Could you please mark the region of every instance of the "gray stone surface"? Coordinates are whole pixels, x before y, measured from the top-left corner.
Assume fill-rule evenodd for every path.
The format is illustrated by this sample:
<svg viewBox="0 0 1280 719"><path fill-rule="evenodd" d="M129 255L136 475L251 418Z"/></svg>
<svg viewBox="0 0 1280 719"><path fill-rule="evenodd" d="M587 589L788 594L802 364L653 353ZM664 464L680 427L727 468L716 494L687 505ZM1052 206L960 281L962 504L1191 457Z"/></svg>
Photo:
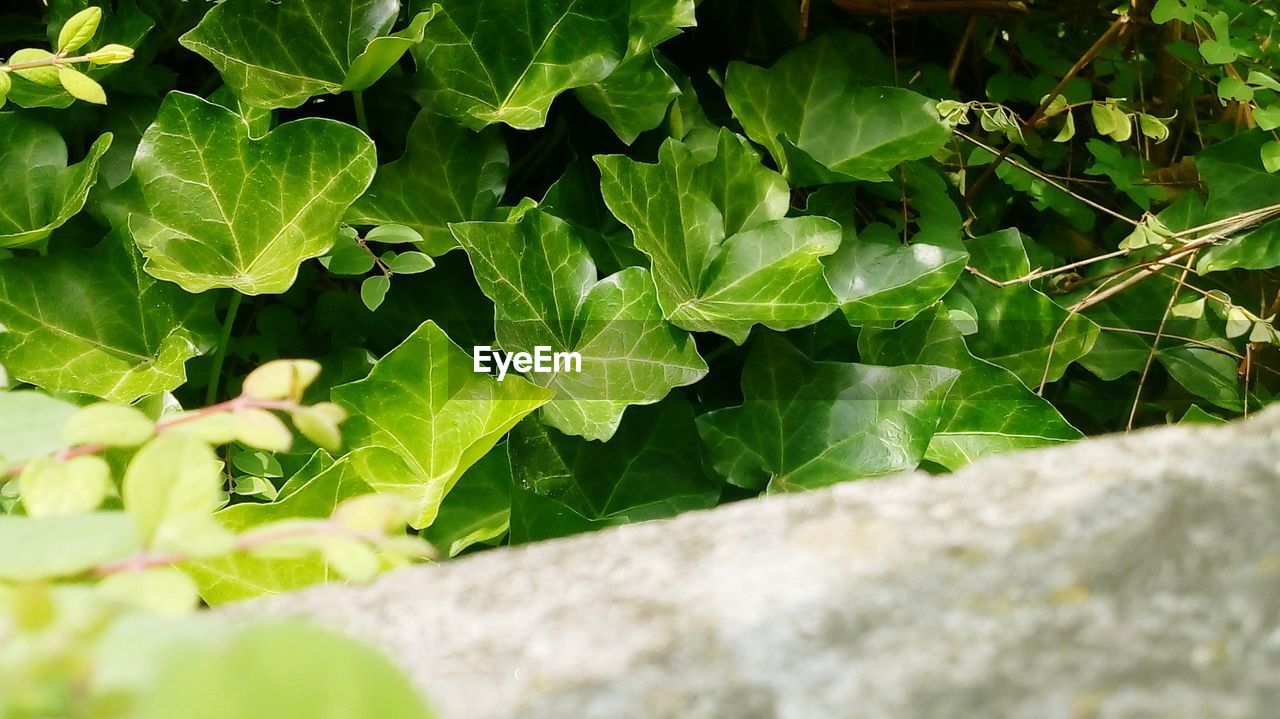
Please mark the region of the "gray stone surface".
<svg viewBox="0 0 1280 719"><path fill-rule="evenodd" d="M255 605L252 610L304 616L380 645L406 668L447 719L529 718L546 719L636 718L1023 717L1042 719L1101 717L1280 717L1280 411L1247 422L1223 428L1170 428L984 461L946 478L911 475L753 501L682 517L527 547L487 552L447 564L402 570L362 587L328 587Z"/></svg>

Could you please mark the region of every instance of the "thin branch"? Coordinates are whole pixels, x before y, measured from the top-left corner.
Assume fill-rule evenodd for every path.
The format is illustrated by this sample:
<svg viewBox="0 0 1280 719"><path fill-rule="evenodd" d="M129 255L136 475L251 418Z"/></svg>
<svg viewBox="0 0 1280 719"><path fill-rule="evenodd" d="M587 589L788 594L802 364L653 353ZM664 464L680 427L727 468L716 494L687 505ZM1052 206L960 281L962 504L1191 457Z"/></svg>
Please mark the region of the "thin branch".
<svg viewBox="0 0 1280 719"><path fill-rule="evenodd" d="M1047 183L1077 200L1089 206L1114 218L1125 222L1136 227L1142 223L1096 202L1074 191L1045 174L1005 154L1003 158L1011 165ZM1001 151L957 129L955 134L978 147L990 153L995 154ZM966 192L966 198L971 199L972 195ZM995 168L994 162L987 167Z"/></svg>
<svg viewBox="0 0 1280 719"><path fill-rule="evenodd" d="M1170 296L1142 370L1129 415L1126 427L1127 432L1132 430L1144 388L1170 316L1193 265L1197 252L1192 252L1188 256L1177 284Z"/></svg>

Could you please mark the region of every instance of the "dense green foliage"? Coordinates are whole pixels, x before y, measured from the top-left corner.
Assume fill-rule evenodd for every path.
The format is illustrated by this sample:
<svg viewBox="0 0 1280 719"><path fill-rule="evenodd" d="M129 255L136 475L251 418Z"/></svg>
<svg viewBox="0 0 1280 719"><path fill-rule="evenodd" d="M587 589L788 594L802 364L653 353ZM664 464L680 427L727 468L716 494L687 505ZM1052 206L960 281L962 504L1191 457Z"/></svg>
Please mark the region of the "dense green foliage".
<svg viewBox="0 0 1280 719"><path fill-rule="evenodd" d="M806 489L918 468L944 473L986 455L1152 424L1240 417L1269 403L1277 386L1280 300L1280 10L1247 0L1020 1L931 5L855 0L53 0L0 15L0 390L0 717L30 717L275 716L426 715L404 682L359 646L287 624L220 638L192 609L376 572L437 553L442 557L654 518L764 493ZM474 370L473 347L579 353L582 367L489 373Z"/></svg>

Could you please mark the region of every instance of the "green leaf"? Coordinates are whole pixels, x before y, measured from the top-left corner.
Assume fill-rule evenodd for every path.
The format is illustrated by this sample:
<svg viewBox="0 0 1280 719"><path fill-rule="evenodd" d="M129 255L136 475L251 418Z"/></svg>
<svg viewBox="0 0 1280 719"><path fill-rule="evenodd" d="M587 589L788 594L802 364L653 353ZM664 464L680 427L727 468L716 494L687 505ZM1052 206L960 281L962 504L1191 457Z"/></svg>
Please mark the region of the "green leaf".
<svg viewBox="0 0 1280 719"><path fill-rule="evenodd" d="M488 453L465 473L442 503L436 521L424 531L423 536L448 557L456 556L469 547L498 539L508 531L511 517L512 491L512 468L506 444L500 444Z"/></svg>
<svg viewBox="0 0 1280 719"><path fill-rule="evenodd" d="M1100 333L1097 325L1080 314L1072 314L1025 282L999 287L977 276L965 275L959 281L959 288L977 309L980 330L968 338L968 345L974 355L1011 370L1028 387L1035 388L1045 381L1051 382L1060 379L1068 366L1089 352ZM973 265L989 277L1002 282L1028 275L1032 270L1023 237L1015 228L970 240L967 245Z"/></svg>
<svg viewBox="0 0 1280 719"><path fill-rule="evenodd" d="M61 53L67 54L72 53L87 44L97 32L103 16L102 8L94 6L78 12L65 22L60 31L56 45L57 50Z"/></svg>
<svg viewBox="0 0 1280 719"><path fill-rule="evenodd" d="M237 533L243 533L266 524L287 520L312 519L319 520L329 518L342 501L367 494L372 491L349 461L333 462L327 454L318 453L286 483L275 502L265 504L247 503L233 505L217 512L215 517L223 526ZM239 553L185 564L181 567L196 581L200 595L208 604L215 605L295 590L333 578L333 572L319 551L299 556L260 556L249 553Z"/></svg>
<svg viewBox="0 0 1280 719"><path fill-rule="evenodd" d="M94 104L107 105L105 90L95 81L83 73L68 67L58 67L58 80L66 91L77 99Z"/></svg>
<svg viewBox="0 0 1280 719"><path fill-rule="evenodd" d="M38 518L0 515L0 546L6 549L0 553L0 581L25 582L76 575L102 565L128 557L140 549L139 536L129 516L119 512L98 512L87 514L56 515Z"/></svg>
<svg viewBox="0 0 1280 719"><path fill-rule="evenodd" d="M505 190L508 171L508 153L501 133L495 128L475 133L444 117L425 111L418 115L409 132L404 157L380 168L366 193L351 206L344 219L351 225L378 225L397 224L414 228L425 240L423 250L432 255L440 255L458 246L447 226L454 222L493 219L497 205Z"/></svg>
<svg viewBox="0 0 1280 719"><path fill-rule="evenodd" d="M216 642L188 643L171 653L153 680L148 682L137 703L135 719L170 719L178 715L191 719L260 719L265 709L275 719L349 719L355 715L383 719L431 719L431 715L415 689L386 658L350 639L299 624L257 624Z"/></svg>
<svg viewBox="0 0 1280 719"><path fill-rule="evenodd" d="M466 223L453 226L456 235L468 253L481 288L496 304L496 334L499 345L508 352L532 352L535 347L549 347L552 353L580 353L581 365L556 372L530 374L530 381L554 390L556 397L541 409L543 419L565 433L606 440L613 435L627 405L656 403L676 387L694 383L706 374L707 368L688 334L664 323L648 270L632 267L600 281L587 249L568 223L536 209L509 223Z"/></svg>
<svg viewBox="0 0 1280 719"><path fill-rule="evenodd" d="M709 413L698 418L698 427L717 471L731 483L743 487L773 491L805 489L914 469L924 456L942 416L943 401L960 373L953 369L924 365L889 367L811 361L780 338L765 335L753 348L743 373L742 388L745 401L741 406Z"/></svg>
<svg viewBox="0 0 1280 719"><path fill-rule="evenodd" d="M597 156L603 179L602 190L609 209L634 232L635 246L651 259L659 303L668 321L687 330L716 332L742 344L755 323L779 330L808 326L826 317L835 307L835 298L823 275L821 258L835 252L840 242L840 225L824 217L784 218L789 200L783 178L760 165L758 155L738 136L726 131L721 134L717 156L700 164L685 145L670 139L662 145L657 165L639 163L622 156Z"/></svg>
<svg viewBox="0 0 1280 719"><path fill-rule="evenodd" d="M130 462L124 474L121 492L126 509L133 518L143 538L149 542L154 541L166 524L176 525L193 517L202 518L211 515L220 503L221 463L207 445L186 435L175 433L160 436L145 445Z"/></svg>
<svg viewBox="0 0 1280 719"><path fill-rule="evenodd" d="M670 516L680 512L713 506L719 497L719 488L705 463L690 403L676 398L630 411L613 438L604 444L569 436L529 419L515 427L507 444L516 481L521 490L547 497L587 521L611 524L642 521ZM561 536L556 527L562 522L546 523L547 515L529 513L530 506L524 502L513 507L512 525L521 527L519 541L524 542Z"/></svg>
<svg viewBox="0 0 1280 719"><path fill-rule="evenodd" d="M591 114L605 121L618 137L626 144L632 144L641 133L658 127L664 119L668 108L680 92L679 87L659 62L658 53L651 50L625 60L603 81L575 91L575 96Z"/></svg>
<svg viewBox="0 0 1280 719"><path fill-rule="evenodd" d="M429 255L421 252L407 252L394 255L385 260L390 271L396 274L417 274L428 271L434 267L435 263Z"/></svg>
<svg viewBox="0 0 1280 719"><path fill-rule="evenodd" d="M365 89L387 71L420 36L432 13L416 16L408 29L392 38L385 38L397 16L398 0L279 0L265 4L257 0L227 0L213 7L194 29L182 36L181 44L211 62L240 99L253 107L292 108L319 94Z"/></svg>
<svg viewBox="0 0 1280 719"><path fill-rule="evenodd" d="M34 391L18 391L14 392L0 392L0 472L6 467L17 465L35 458L51 454L64 447L63 434L66 424L79 410L76 406Z"/></svg>
<svg viewBox="0 0 1280 719"><path fill-rule="evenodd" d="M594 163L578 161L572 164L547 192L538 206L545 211L569 222L587 245L600 273L608 275L630 266L649 266L648 258L634 247L630 231L611 214L602 197L600 174Z"/></svg>
<svg viewBox="0 0 1280 719"><path fill-rule="evenodd" d="M826 259L826 276L840 303L845 316L852 325L877 325L909 320L940 299L954 286L969 257L961 241L961 215L948 195L944 181L935 173L916 165L907 165L906 185L917 214L908 242L887 225L877 223L866 226L859 234L855 229L855 205L850 194L835 187L822 189L809 198L808 211L837 219L845 230L839 251Z"/></svg>
<svg viewBox="0 0 1280 719"><path fill-rule="evenodd" d="M376 311L382 304L390 287L390 279L383 275L377 275L366 278L362 283L360 290L361 300L370 311Z"/></svg>
<svg viewBox="0 0 1280 719"><path fill-rule="evenodd" d="M1238 373L1239 361L1229 355L1203 347L1172 347L1159 350L1158 357L1162 365L1177 382L1194 394L1207 400L1215 405L1234 412L1242 412L1244 408L1244 397Z"/></svg>
<svg viewBox="0 0 1280 719"><path fill-rule="evenodd" d="M1264 168L1271 173L1280 172L1280 141L1273 140L1263 145L1261 152L1261 156Z"/></svg>
<svg viewBox="0 0 1280 719"><path fill-rule="evenodd" d="M343 83L343 90L360 92L370 87L391 69L417 44L422 41L426 27L440 9L440 5L434 5L429 11L416 14L410 22L409 26L400 31L387 36L376 38L369 43L364 52L352 62Z"/></svg>
<svg viewBox="0 0 1280 719"><path fill-rule="evenodd" d="M343 429L350 446L362 448L348 456L374 490L396 493L414 501L416 514L412 524L419 529L432 524L442 500L466 470L488 452L514 424L549 400L553 393L514 376L501 381L473 371L471 354L454 344L434 322L427 322L395 349L378 361L366 379L335 388L332 396L352 414Z"/></svg>
<svg viewBox="0 0 1280 719"><path fill-rule="evenodd" d="M935 309L895 329L864 330L859 339L859 350L864 361L893 366L925 362L958 370L960 374L943 404L941 421L924 458L953 470L988 455L1072 441L1083 436L1048 401L1031 391L1010 371L972 355L944 307Z"/></svg>
<svg viewBox="0 0 1280 719"><path fill-rule="evenodd" d="M737 62L730 64L725 85L726 98L749 138L766 147L793 184L806 185L855 180L886 181L890 170L905 161L927 158L946 144L952 134L939 117L931 100L905 89L868 86L884 80L874 69L878 53L875 49L868 69L867 41L860 36L829 33L793 51L768 70Z"/></svg>
<svg viewBox="0 0 1280 719"><path fill-rule="evenodd" d="M562 92L602 81L616 68L627 50L629 3L579 0L543 0L533 5L523 0L472 0L448 3L440 15L427 26L424 40L414 48L423 105L438 107L444 113L474 128L501 122L517 129L530 130L544 126L551 102Z"/></svg>
<svg viewBox="0 0 1280 719"><path fill-rule="evenodd" d="M85 455L63 461L52 458L42 458L27 464L18 479L18 487L27 515L33 517L87 513L98 509L112 488L110 467L103 458L93 455Z"/></svg>
<svg viewBox="0 0 1280 719"><path fill-rule="evenodd" d="M113 234L92 249L68 248L43 258L16 258L0 262L0 323L10 330L0 336L0 360L15 377L52 391L86 393L114 401L130 402L142 396L175 389L186 380L184 363L203 352L215 335L210 298L194 298L169 283L160 282L144 272L142 258L129 240Z"/></svg>
<svg viewBox="0 0 1280 719"><path fill-rule="evenodd" d="M1203 222L1211 222L1276 204L1276 197L1280 195L1280 176L1270 171L1261 159L1272 140L1268 133L1252 131L1206 149L1196 157L1196 165L1209 191L1209 197L1204 206ZM1267 269L1280 266L1280 222L1271 221L1256 228L1240 232L1205 249L1197 262L1196 271L1201 274L1237 269Z"/></svg>
<svg viewBox="0 0 1280 719"><path fill-rule="evenodd" d="M67 446L88 445L99 445L109 447L131 447L141 445L153 437L155 433L155 423L139 410L133 407L107 403L97 403L83 408L68 421L62 433Z"/></svg>
<svg viewBox="0 0 1280 719"><path fill-rule="evenodd" d="M147 257L147 271L158 278L173 281L192 293L225 286L250 295L285 292L292 284L302 261L322 255L333 243L338 222L351 203L368 187L375 171L376 153L372 141L356 128L330 120L308 118L281 125L261 139L251 139L245 123L235 113L191 95L169 93L151 127L145 132L133 166L146 210L129 217L129 229Z"/></svg>
<svg viewBox="0 0 1280 719"><path fill-rule="evenodd" d="M68 166L67 146L56 129L20 113L2 113L0 117L0 194L4 199L0 204L0 248L12 248L37 244L47 239L53 230L67 222L83 208L90 190L97 180L99 162L112 143L112 135L105 134L95 140L83 162Z"/></svg>

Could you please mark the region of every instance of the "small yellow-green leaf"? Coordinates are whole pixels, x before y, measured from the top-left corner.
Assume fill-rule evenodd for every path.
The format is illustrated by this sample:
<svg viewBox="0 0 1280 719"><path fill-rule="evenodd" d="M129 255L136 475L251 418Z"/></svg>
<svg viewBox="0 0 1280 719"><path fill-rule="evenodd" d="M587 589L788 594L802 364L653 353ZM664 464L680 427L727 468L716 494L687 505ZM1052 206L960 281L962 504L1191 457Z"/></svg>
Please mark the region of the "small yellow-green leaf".
<svg viewBox="0 0 1280 719"><path fill-rule="evenodd" d="M189 614L197 608L199 599L194 581L180 570L170 567L159 567L141 571L133 571L114 574L101 581L95 588L99 594L111 600L142 609L157 615L175 617Z"/></svg>
<svg viewBox="0 0 1280 719"><path fill-rule="evenodd" d="M111 447L128 447L139 446L152 438L155 433L155 425L147 416L133 407L108 403L98 403L84 408L71 417L64 428L63 437L68 445L99 445Z"/></svg>
<svg viewBox="0 0 1280 719"><path fill-rule="evenodd" d="M265 364L253 371L244 381L242 391L245 396L263 400L281 400L299 397L321 372L321 365L311 360L276 360Z"/></svg>
<svg viewBox="0 0 1280 719"><path fill-rule="evenodd" d="M221 499L221 464L209 446L189 435L175 433L161 435L144 446L134 457L125 471L122 492L125 508L135 521L143 538L153 538L162 524L192 516L201 517L210 516Z"/></svg>
<svg viewBox="0 0 1280 719"><path fill-rule="evenodd" d="M362 542L345 538L334 538L324 543L322 553L325 560L338 574L347 579L359 582L369 580L376 576L380 568L380 561L374 550Z"/></svg>
<svg viewBox="0 0 1280 719"><path fill-rule="evenodd" d="M186 435L212 445L222 445L234 441L236 437L236 423L230 411L224 411L208 414L198 415L193 418L175 422L165 428L167 432ZM183 419L180 415L177 419Z"/></svg>
<svg viewBox="0 0 1280 719"><path fill-rule="evenodd" d="M1261 152L1261 157L1265 168L1268 172L1273 173L1280 171L1280 141L1270 141L1263 145Z"/></svg>
<svg viewBox="0 0 1280 719"><path fill-rule="evenodd" d="M91 6L73 15L62 27L58 37L57 48L60 53L69 53L79 49L89 42L96 33L100 25L103 13L101 7Z"/></svg>
<svg viewBox="0 0 1280 719"><path fill-rule="evenodd" d="M338 423L333 418L331 413L316 407L302 407L290 413L293 421L298 430L306 437L318 446L331 451L335 451L341 446L341 435Z"/></svg>
<svg viewBox="0 0 1280 719"><path fill-rule="evenodd" d="M60 83L73 97L89 103L103 105L108 104L104 89L95 81L83 73L69 67L58 67L57 73Z"/></svg>
<svg viewBox="0 0 1280 719"><path fill-rule="evenodd" d="M1165 121L1150 114L1143 113L1139 115L1139 122L1142 133L1147 137L1153 140L1157 143L1162 143L1169 139L1171 133Z"/></svg>
<svg viewBox="0 0 1280 719"><path fill-rule="evenodd" d="M1232 306L1228 311L1226 327L1226 333L1228 338L1235 338L1243 336L1251 330L1254 323L1254 319L1249 313L1239 306Z"/></svg>
<svg viewBox="0 0 1280 719"><path fill-rule="evenodd" d="M63 461L51 458L43 458L32 462L25 467L18 481L18 487L26 513L30 516L37 517L90 512L98 508L106 497L110 488L110 469L105 460L97 456L87 455Z"/></svg>
<svg viewBox="0 0 1280 719"><path fill-rule="evenodd" d="M57 69L51 65L40 66L14 70L17 74L25 79L37 84L48 87L57 87L60 83ZM45 50L34 48L25 48L17 51L10 57L7 64L11 67L35 62L44 62L53 58L53 54Z"/></svg>
<svg viewBox="0 0 1280 719"><path fill-rule="evenodd" d="M274 452L285 452L291 448L293 440L292 434L286 425L275 415L263 409L247 409L236 411L233 416L236 424L236 439L243 444L258 449Z"/></svg>
<svg viewBox="0 0 1280 719"><path fill-rule="evenodd" d="M86 57L91 64L96 65L103 65L118 64L130 61L134 56L134 50L126 46L117 44L108 44L96 51L87 54Z"/></svg>
<svg viewBox="0 0 1280 719"><path fill-rule="evenodd" d="M0 71L0 108L2 108L7 101L7 97L12 85L12 81L7 71Z"/></svg>
<svg viewBox="0 0 1280 719"><path fill-rule="evenodd" d="M1064 124L1058 135L1054 138L1054 142L1061 143L1069 142L1076 135L1076 127L1073 113L1067 112Z"/></svg>
<svg viewBox="0 0 1280 719"><path fill-rule="evenodd" d="M389 533L402 531L412 517L413 511L412 503L402 497L388 493L376 493L359 496L347 500L337 507L333 515L333 520L345 528L360 532Z"/></svg>

